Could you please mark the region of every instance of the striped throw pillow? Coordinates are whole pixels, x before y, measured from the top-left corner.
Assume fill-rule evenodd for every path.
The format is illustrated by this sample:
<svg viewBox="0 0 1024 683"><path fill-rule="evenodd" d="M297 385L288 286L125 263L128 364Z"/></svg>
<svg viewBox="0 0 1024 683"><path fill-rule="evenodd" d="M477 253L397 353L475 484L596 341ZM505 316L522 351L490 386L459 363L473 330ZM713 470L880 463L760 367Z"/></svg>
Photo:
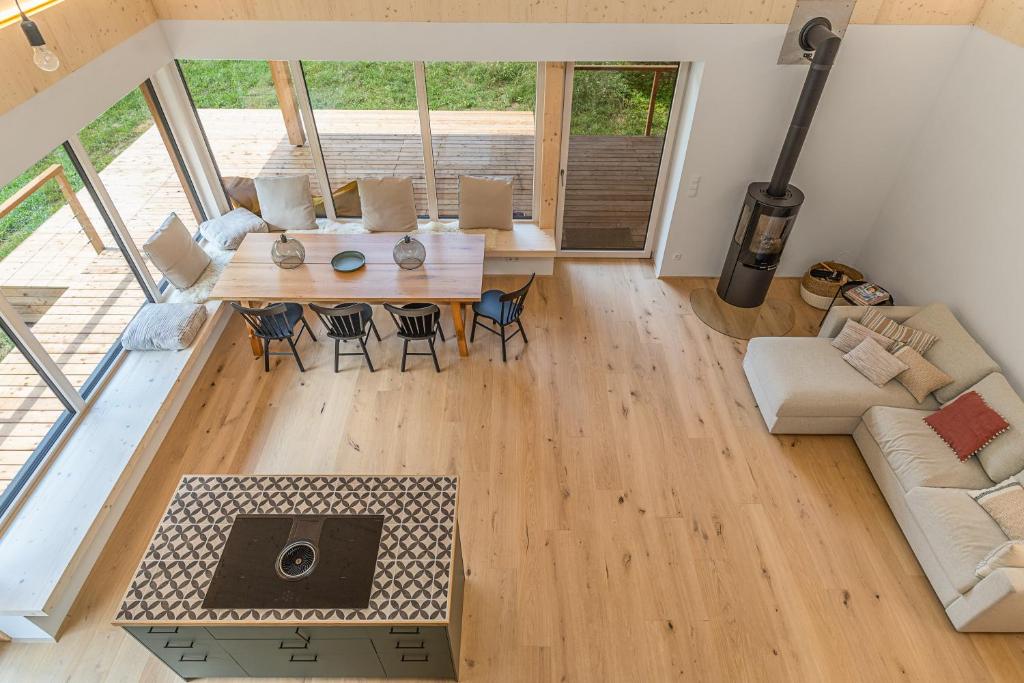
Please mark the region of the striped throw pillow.
<svg viewBox="0 0 1024 683"><path fill-rule="evenodd" d="M939 338L934 335L900 324L884 315L874 308L868 308L861 318L860 323L869 329L897 342L899 346L908 345L923 356Z"/></svg>
<svg viewBox="0 0 1024 683"><path fill-rule="evenodd" d="M979 503L1010 539L1024 539L1024 488L1016 481L1011 479L995 486L971 494L975 501Z"/></svg>

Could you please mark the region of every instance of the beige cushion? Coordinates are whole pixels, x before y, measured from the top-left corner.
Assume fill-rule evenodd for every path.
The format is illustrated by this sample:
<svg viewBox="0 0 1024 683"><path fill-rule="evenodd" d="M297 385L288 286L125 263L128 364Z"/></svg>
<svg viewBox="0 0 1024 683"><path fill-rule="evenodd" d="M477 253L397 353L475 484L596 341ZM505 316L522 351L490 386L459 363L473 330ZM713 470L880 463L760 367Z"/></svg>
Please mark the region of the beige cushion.
<svg viewBox="0 0 1024 683"><path fill-rule="evenodd" d="M874 340L870 338L866 338L850 352L843 355L843 359L875 385L881 386L887 383L903 371L908 369L907 365L888 352Z"/></svg>
<svg viewBox="0 0 1024 683"><path fill-rule="evenodd" d="M316 219L308 175L299 176L261 176L254 179L255 186L262 217L272 230L316 230Z"/></svg>
<svg viewBox="0 0 1024 683"><path fill-rule="evenodd" d="M987 444L976 456L992 480L997 482L1002 481L1024 470L1024 403L1002 374L992 373L976 384L968 388L967 391L976 391L992 409L1006 420L1010 427Z"/></svg>
<svg viewBox="0 0 1024 683"><path fill-rule="evenodd" d="M923 420L933 411L881 407L873 407L863 415L864 424L875 440L905 491L921 486L981 489L991 486L992 482L975 457L961 463L956 455Z"/></svg>
<svg viewBox="0 0 1024 683"><path fill-rule="evenodd" d="M1009 479L993 487L972 493L972 497L993 519L1010 539L1024 539L1024 486L1014 479Z"/></svg>
<svg viewBox="0 0 1024 683"><path fill-rule="evenodd" d="M870 329L853 320L848 320L845 324L840 332L832 342L832 345L844 353L850 352L866 338L870 338L877 342L882 348L888 350L894 341L881 334Z"/></svg>
<svg viewBox="0 0 1024 683"><path fill-rule="evenodd" d="M1006 568L1024 568L1024 541L1014 540L1006 542L992 550L976 567L976 576L983 579L997 569Z"/></svg>
<svg viewBox="0 0 1024 683"><path fill-rule="evenodd" d="M952 585L962 593L971 589L979 580L976 571L979 565L993 549L1006 542L1006 537L989 515L971 498L967 491L947 488L928 488L920 487L907 492L906 501L913 517L924 534L937 560Z"/></svg>
<svg viewBox="0 0 1024 683"><path fill-rule="evenodd" d="M919 403L924 401L931 393L953 381L950 377L924 358L919 352L910 346L904 346L895 351L894 356L907 365L908 369L898 374L896 378L914 397Z"/></svg>
<svg viewBox="0 0 1024 683"><path fill-rule="evenodd" d="M176 350L187 348L192 342L207 318L207 311L205 305L186 303L149 303L143 306L126 328L122 336L122 345L126 350L135 351Z"/></svg>
<svg viewBox="0 0 1024 683"><path fill-rule="evenodd" d="M253 232L264 233L268 231L268 224L261 218L245 208L237 208L222 215L204 222L200 226L200 232L205 239L223 249L230 250L236 250L246 235Z"/></svg>
<svg viewBox="0 0 1024 683"><path fill-rule="evenodd" d="M880 311L873 307L868 309L860 319L860 323L866 327L904 345L909 346L921 354L926 353L938 338L933 335L901 324L887 317Z"/></svg>
<svg viewBox="0 0 1024 683"><path fill-rule="evenodd" d="M417 215L415 207L413 184L410 178L383 178L379 179L358 179L358 190L364 227L370 232L407 232L417 229Z"/></svg>
<svg viewBox="0 0 1024 683"><path fill-rule="evenodd" d="M460 176L459 193L459 225L461 229L488 228L507 230L513 230L513 185L511 180Z"/></svg>
<svg viewBox="0 0 1024 683"><path fill-rule="evenodd" d="M907 326L934 334L938 339L924 357L955 380L950 384L934 392L937 399L944 404L992 372L999 372L998 365L971 336L956 319L948 308L942 304L931 304L903 322Z"/></svg>
<svg viewBox="0 0 1024 683"><path fill-rule="evenodd" d="M754 338L749 342L744 366L754 376L763 393L759 403L765 414L783 417L827 417L858 418L871 407L876 405L918 408L919 404L903 386L896 382L891 382L881 387L874 385L845 361L827 338L774 337ZM937 409L938 403L929 396L922 406Z"/></svg>
<svg viewBox="0 0 1024 683"><path fill-rule="evenodd" d="M197 242L175 213L171 213L153 235L149 237L143 245L143 250L151 261L177 289L186 289L198 280L210 262L210 258Z"/></svg>

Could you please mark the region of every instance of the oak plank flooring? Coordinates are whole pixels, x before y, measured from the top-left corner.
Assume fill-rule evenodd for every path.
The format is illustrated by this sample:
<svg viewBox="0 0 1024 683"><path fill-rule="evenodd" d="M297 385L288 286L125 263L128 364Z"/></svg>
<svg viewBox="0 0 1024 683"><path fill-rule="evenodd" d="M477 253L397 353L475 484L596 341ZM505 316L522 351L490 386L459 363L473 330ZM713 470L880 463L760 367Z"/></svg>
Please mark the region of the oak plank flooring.
<svg viewBox="0 0 1024 683"><path fill-rule="evenodd" d="M397 372L401 346L378 310L383 343L369 345L378 371L371 374L353 357L334 375L328 343L299 345L309 371L300 375L290 358L276 357L270 374L252 357L239 321L229 326L87 583L57 645L0 644L0 681L174 681L173 673L108 623L170 495L182 473L453 473L461 476L461 526L467 571L462 670L463 681L759 681L1020 680L1024 675L1024 635L958 634L952 629L851 439L844 436L773 437L764 428L739 365L746 345L707 329L689 309L689 291L709 284L701 279L657 280L646 261L557 260L555 276L536 281L524 317L531 343L512 342L510 361L502 365L496 339L479 334L471 357L459 361L453 340L441 346L442 374L415 358L408 373ZM820 314L799 302L796 280L777 280L772 292L797 306L797 334L813 334ZM485 287L511 287L522 278L488 278Z"/></svg>

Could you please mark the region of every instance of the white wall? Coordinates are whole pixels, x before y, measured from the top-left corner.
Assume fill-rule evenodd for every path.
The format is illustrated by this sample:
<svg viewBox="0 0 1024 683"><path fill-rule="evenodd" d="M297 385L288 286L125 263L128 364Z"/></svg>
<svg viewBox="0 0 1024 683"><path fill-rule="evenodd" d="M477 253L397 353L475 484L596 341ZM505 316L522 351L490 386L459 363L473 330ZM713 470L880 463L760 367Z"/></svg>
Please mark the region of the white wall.
<svg viewBox="0 0 1024 683"><path fill-rule="evenodd" d="M855 261L921 121L930 115L930 108L967 35L970 27L851 26L844 40L792 180L807 195L780 265L780 275L801 275L811 263L826 258ZM769 180L807 70L804 66L775 66L783 27L765 27L761 38L737 32L728 43L729 49L707 56L685 164L682 192L677 196L660 275L719 275L748 182ZM695 177L701 177L698 197L688 197L684 187Z"/></svg>
<svg viewBox="0 0 1024 683"><path fill-rule="evenodd" d="M974 29L922 126L906 162L893 185L859 261L869 276L889 288L900 303L946 302L1002 366L1018 390L1024 388L1024 363L1020 341L1024 334L1024 310L1020 302L1024 248L1024 220L1021 215L1024 192L1024 49L979 29Z"/></svg>

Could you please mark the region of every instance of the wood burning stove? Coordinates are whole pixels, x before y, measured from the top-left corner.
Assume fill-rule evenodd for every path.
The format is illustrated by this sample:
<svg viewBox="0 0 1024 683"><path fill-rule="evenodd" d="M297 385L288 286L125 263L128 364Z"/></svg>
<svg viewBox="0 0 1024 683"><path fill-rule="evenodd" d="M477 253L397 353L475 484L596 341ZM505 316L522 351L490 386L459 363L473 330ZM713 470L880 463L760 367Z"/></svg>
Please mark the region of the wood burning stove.
<svg viewBox="0 0 1024 683"><path fill-rule="evenodd" d="M790 127L770 182L756 182L749 185L717 289L718 296L727 303L740 308L755 308L763 303L804 198L803 193L789 182L841 41L826 18L818 17L807 22L800 33L800 46L813 56Z"/></svg>

